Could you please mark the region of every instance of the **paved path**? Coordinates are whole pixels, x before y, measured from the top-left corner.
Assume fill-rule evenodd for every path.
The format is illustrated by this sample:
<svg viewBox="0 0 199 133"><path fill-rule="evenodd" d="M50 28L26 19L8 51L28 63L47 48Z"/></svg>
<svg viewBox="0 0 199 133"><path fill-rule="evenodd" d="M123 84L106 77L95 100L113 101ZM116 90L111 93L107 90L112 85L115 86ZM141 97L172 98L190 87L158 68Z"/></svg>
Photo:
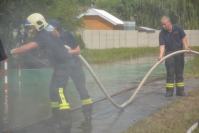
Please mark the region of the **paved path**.
<svg viewBox="0 0 199 133"><path fill-rule="evenodd" d="M164 106L170 103L179 97L173 96L175 97L169 98L164 97L164 87L165 81L161 80L159 81L155 81L146 85L139 93L133 103L125 109L121 111L112 106L107 100L94 104L93 116L91 117L93 118L92 123L92 130L90 133L120 133L124 131L130 126L136 122L147 117L153 113L157 111ZM51 133L52 130L51 130L49 126L48 128L45 123L39 123L27 128L23 131L22 130L18 131L13 132L15 133ZM87 130L87 132L83 132L81 127L80 129L81 122L83 121L83 116L81 112L81 110L77 110L73 112L73 122L72 133L89 133ZM187 91L194 88L199 88L199 84L198 79L187 79L186 82L186 91ZM125 101L132 93L132 91L128 91L114 97L115 100L119 102Z"/></svg>

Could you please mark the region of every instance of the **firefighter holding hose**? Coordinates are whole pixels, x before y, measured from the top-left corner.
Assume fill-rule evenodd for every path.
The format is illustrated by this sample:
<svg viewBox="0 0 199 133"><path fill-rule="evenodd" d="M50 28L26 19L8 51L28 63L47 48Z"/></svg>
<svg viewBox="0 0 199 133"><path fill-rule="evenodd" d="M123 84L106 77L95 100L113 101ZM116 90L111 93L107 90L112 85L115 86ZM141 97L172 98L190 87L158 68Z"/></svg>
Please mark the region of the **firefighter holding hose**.
<svg viewBox="0 0 199 133"><path fill-rule="evenodd" d="M78 56L80 53L80 47L77 42L72 32L64 29L61 26L60 22L57 20L52 20L50 23L50 25L54 27L54 29L52 29L52 33L54 36L58 36L64 43L63 42L65 49L66 47L69 51L69 53L73 55L68 65L69 65L69 69L64 70L67 71L68 71L68 79L71 78L76 88L79 93L82 104L82 109L84 116L85 120L82 124L82 128L86 131L84 132L90 132L91 128L92 107L92 103L93 103L92 99L90 97L86 88L86 79L85 74L83 70L82 63ZM66 82L67 84L67 81Z"/></svg>
<svg viewBox="0 0 199 133"><path fill-rule="evenodd" d="M188 39L183 29L176 25L173 25L169 17L165 16L164 15L161 19L162 30L161 31L159 35L159 41L160 47L159 60L161 60L164 56L176 51L186 49L186 50L190 50L190 46L188 40ZM179 96L185 96L184 85L185 87L183 75L184 71L184 54L180 54L173 57L166 59L165 63L167 75L166 82L166 92L165 96L168 97L169 97L173 96L174 92L175 87L176 89L176 95Z"/></svg>
<svg viewBox="0 0 199 133"><path fill-rule="evenodd" d="M63 42L60 38L52 35L48 30L52 28L46 21L44 17L40 14L38 13L34 13L27 17L27 20L26 25L29 30L29 32L35 36L32 41L22 45L22 46L11 50L11 55L16 55L24 53L29 51L33 49L40 48L44 53L49 62L54 70L50 85L50 97L53 116L52 117L52 123L56 131L53 132L70 133L72 121L71 122L70 105L65 95L65 90L66 82L68 79L68 71L65 70L69 69L69 67L68 63L69 63L73 55L69 53L69 50L64 47Z"/></svg>

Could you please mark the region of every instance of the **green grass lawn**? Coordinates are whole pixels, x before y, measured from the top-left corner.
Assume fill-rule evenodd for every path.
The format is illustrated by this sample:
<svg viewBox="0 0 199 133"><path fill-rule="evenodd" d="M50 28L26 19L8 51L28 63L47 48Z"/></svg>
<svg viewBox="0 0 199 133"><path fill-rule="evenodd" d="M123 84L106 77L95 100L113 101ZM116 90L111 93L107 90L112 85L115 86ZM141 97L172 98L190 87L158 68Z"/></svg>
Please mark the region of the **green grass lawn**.
<svg viewBox="0 0 199 133"><path fill-rule="evenodd" d="M198 128L192 133L199 133L199 128Z"/></svg>
<svg viewBox="0 0 199 133"><path fill-rule="evenodd" d="M158 112L147 118L138 122L131 127L125 132L123 133L186 133L187 129L199 119L199 88L198 88L193 91L189 92L189 95L186 97L181 98L177 100L171 104L163 108Z"/></svg>
<svg viewBox="0 0 199 133"><path fill-rule="evenodd" d="M199 56L197 56L192 60L191 60L186 64L187 66L186 67L186 71L185 69L186 76L191 77L195 76L193 77L199 77ZM197 51L199 51L199 47L194 47L193 49Z"/></svg>
<svg viewBox="0 0 199 133"><path fill-rule="evenodd" d="M89 63L96 63L94 64L113 62L122 60L126 59L142 57L152 55L158 55L158 48L146 47L142 47L144 48L118 48L112 49L94 50L86 49L82 50L82 55L87 59Z"/></svg>
<svg viewBox="0 0 199 133"><path fill-rule="evenodd" d="M150 47L143 47L141 48L123 48L107 49L99 50L83 49L82 51L82 55L86 58L89 63L96 64L107 63L124 60L137 58L147 56L151 56L153 55L158 57L159 50L158 47L154 48ZM199 77L199 56L196 56L194 59L189 61L186 65L185 69L186 77ZM195 50L199 51L199 47L193 47L193 50Z"/></svg>

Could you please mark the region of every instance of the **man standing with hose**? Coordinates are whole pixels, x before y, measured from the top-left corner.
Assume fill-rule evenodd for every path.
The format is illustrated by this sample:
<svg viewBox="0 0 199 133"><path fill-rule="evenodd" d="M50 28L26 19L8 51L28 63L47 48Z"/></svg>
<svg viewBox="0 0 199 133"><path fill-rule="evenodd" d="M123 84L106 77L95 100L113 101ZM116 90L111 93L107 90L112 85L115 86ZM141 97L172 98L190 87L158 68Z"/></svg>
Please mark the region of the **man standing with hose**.
<svg viewBox="0 0 199 133"><path fill-rule="evenodd" d="M42 15L38 13L35 13L28 16L26 25L29 29L30 32L35 35L34 40L25 44L24 44L18 48L12 49L11 52L12 55L15 55L24 53L36 48L39 48L43 50L52 67L53 67L54 72L52 78L50 86L50 97L53 116L52 115L52 120L55 131L53 132L57 132L64 133L70 133L71 127L72 122L71 124L70 106L66 97L65 96L65 87L68 75L67 71L64 70L68 69L68 63L68 61L69 63L72 57L72 56L66 48L64 47L63 42L59 37L54 36L48 31L49 27L49 26L45 19Z"/></svg>
<svg viewBox="0 0 199 133"><path fill-rule="evenodd" d="M164 56L176 51L185 49L188 50L190 45L189 44L188 39L183 29L182 29L176 25L173 25L169 17L165 16L164 15L161 19L162 29L159 35L160 52L159 56L159 60L163 58ZM184 80L183 76L184 70L184 54L180 54L173 57L166 59L165 64L167 73L166 86L166 92L165 96L168 97L174 96L173 95L175 86L176 88L176 95L179 96L183 96L185 95L184 88Z"/></svg>
<svg viewBox="0 0 199 133"><path fill-rule="evenodd" d="M69 53L73 55L68 65L69 65L69 69L68 69L64 71L68 71L68 79L70 77L75 85L76 88L79 93L82 104L82 109L85 119L85 120L82 124L82 128L86 131L83 131L89 133L91 130L91 126L92 108L92 104L93 102L89 95L87 90L86 87L86 78L83 69L81 61L78 56L80 53L80 47L77 42L74 36L71 32L67 31L61 27L60 21L54 20L51 22L50 23L55 29L52 31L53 35L60 37L64 43L64 47L68 49L69 51Z"/></svg>

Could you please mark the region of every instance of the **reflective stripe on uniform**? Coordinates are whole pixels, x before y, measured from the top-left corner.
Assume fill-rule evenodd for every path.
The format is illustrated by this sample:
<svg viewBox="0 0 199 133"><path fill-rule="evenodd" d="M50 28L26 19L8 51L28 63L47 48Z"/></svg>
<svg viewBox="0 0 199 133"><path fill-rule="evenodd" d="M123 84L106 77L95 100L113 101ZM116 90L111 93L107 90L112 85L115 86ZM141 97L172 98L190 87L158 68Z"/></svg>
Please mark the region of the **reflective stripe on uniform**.
<svg viewBox="0 0 199 133"><path fill-rule="evenodd" d="M185 86L184 82L180 82L175 84L177 85L175 86L180 87L184 87Z"/></svg>
<svg viewBox="0 0 199 133"><path fill-rule="evenodd" d="M82 100L82 104L85 105L92 104L93 102L94 101L90 98Z"/></svg>
<svg viewBox="0 0 199 133"><path fill-rule="evenodd" d="M59 95L61 100L61 104L59 104L59 109L62 110L66 109L70 109L70 105L67 101L64 94L64 89L63 88L59 88Z"/></svg>
<svg viewBox="0 0 199 133"><path fill-rule="evenodd" d="M68 104L60 104L59 106L59 110L71 109L70 108L69 102Z"/></svg>
<svg viewBox="0 0 199 133"><path fill-rule="evenodd" d="M166 86L166 88L174 88L175 86L175 84L173 83L167 83Z"/></svg>
<svg viewBox="0 0 199 133"><path fill-rule="evenodd" d="M59 104L59 102L51 102L51 108L59 108L61 110L66 109L70 109L70 107L69 103L65 104Z"/></svg>

